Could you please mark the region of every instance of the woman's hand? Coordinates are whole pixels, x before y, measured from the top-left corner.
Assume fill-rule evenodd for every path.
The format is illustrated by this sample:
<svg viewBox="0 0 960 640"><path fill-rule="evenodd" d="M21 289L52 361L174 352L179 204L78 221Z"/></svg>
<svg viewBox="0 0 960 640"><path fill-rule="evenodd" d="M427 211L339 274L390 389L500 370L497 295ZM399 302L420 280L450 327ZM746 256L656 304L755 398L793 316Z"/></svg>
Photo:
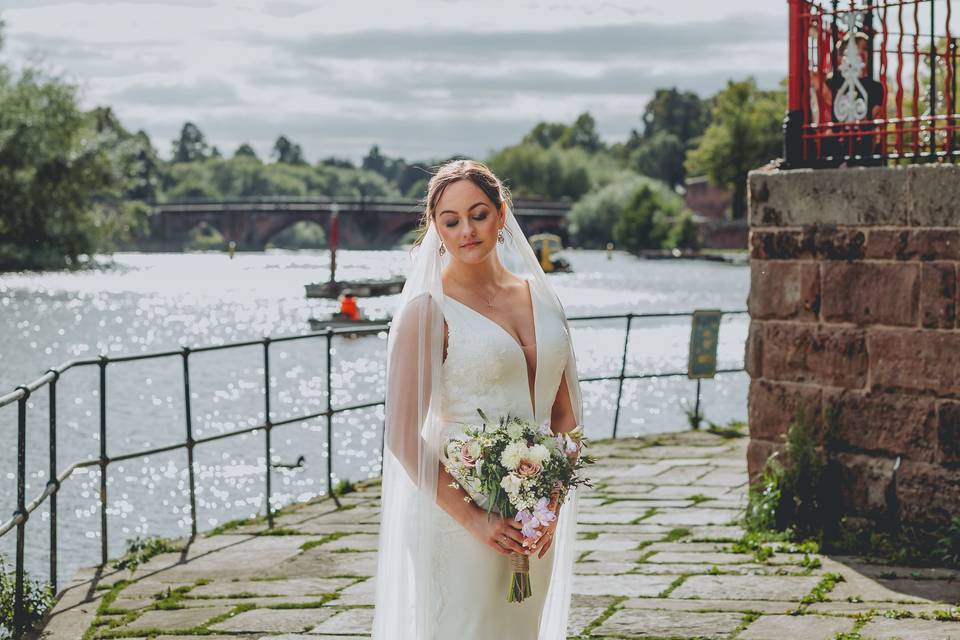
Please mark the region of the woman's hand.
<svg viewBox="0 0 960 640"><path fill-rule="evenodd" d="M512 518L506 518L495 512L490 513L489 518L485 509L474 507L473 514L470 518L466 528L477 539L502 555L508 555L512 552L526 555L532 551L522 546L523 536L520 530L523 525Z"/></svg>

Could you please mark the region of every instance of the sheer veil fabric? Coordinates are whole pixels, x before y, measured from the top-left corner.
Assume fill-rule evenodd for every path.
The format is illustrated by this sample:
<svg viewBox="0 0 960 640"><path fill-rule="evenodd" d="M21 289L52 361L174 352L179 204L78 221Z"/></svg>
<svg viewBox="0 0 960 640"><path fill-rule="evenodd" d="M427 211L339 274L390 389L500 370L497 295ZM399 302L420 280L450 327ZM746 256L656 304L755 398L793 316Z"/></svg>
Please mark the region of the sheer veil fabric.
<svg viewBox="0 0 960 640"><path fill-rule="evenodd" d="M432 221L420 246L414 250L413 261L388 335L384 456L382 472L382 499L373 638L380 640L433 640L436 636L433 606L444 586L432 572L432 559L438 535L433 524L435 511L441 508L436 502L441 444L439 416L443 416L441 385L444 334L442 272L451 257L439 255L440 237ZM565 638L570 604L578 496L574 490L561 510L553 545L552 575L541 620L538 640L560 640ZM504 226L504 243L497 246L500 259L510 271L529 280L541 300L549 300L566 329L568 352L564 373L578 425L582 414L577 373L569 327L560 303L509 207ZM457 576L452 579L467 580L469 576ZM505 599L508 584L503 585Z"/></svg>

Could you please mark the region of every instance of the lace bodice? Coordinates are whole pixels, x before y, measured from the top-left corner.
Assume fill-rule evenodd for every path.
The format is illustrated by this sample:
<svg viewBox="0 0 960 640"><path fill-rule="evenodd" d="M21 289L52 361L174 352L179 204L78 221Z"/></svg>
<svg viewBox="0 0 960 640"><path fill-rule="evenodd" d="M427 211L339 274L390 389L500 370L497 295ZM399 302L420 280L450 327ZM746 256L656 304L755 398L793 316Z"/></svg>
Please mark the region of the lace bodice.
<svg viewBox="0 0 960 640"><path fill-rule="evenodd" d="M533 391L532 396L524 347L498 323L477 311L449 297L444 298L443 313L448 333L447 355L442 368L443 420L449 423L479 424L478 407L492 420L507 413L540 422L549 418L569 352L566 331L561 317L549 300L541 300L532 288L531 293L536 337L535 344L527 347L536 351Z"/></svg>

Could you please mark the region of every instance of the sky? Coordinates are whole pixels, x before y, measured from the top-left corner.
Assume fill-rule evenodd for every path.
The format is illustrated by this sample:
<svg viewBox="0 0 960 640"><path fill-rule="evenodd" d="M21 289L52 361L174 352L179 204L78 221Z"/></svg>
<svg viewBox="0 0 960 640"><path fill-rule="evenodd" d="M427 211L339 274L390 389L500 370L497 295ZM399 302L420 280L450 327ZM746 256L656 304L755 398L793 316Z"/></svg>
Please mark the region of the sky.
<svg viewBox="0 0 960 640"><path fill-rule="evenodd" d="M386 154L414 160L438 159L455 154L484 158L492 151L516 142L540 120L571 122L580 112L590 111L604 140L615 143L641 127L641 112L656 88L673 86L708 96L725 86L727 80L754 76L763 88L774 88L787 71L787 0L102 0L96 1L0 0L0 18L7 23L0 61L17 69L27 64L43 67L79 85L82 107L111 106L128 130L145 129L164 158L170 155L171 143L187 120L197 124L210 142L229 155L244 141L266 158L280 133L302 146L308 161L334 156L360 160L374 143Z"/></svg>

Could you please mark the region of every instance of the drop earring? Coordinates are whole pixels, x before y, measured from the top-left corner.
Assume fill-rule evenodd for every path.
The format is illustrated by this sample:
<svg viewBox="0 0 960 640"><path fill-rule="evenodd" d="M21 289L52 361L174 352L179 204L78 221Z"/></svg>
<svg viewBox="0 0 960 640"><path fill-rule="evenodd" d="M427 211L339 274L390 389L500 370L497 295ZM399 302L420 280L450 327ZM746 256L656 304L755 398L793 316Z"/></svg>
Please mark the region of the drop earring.
<svg viewBox="0 0 960 640"><path fill-rule="evenodd" d="M497 239L498 243L503 244L504 244L505 241L502 228L501 228L498 233L498 237Z"/></svg>
<svg viewBox="0 0 960 640"><path fill-rule="evenodd" d="M444 256L446 252L445 245L441 242L438 252L440 256Z"/></svg>

